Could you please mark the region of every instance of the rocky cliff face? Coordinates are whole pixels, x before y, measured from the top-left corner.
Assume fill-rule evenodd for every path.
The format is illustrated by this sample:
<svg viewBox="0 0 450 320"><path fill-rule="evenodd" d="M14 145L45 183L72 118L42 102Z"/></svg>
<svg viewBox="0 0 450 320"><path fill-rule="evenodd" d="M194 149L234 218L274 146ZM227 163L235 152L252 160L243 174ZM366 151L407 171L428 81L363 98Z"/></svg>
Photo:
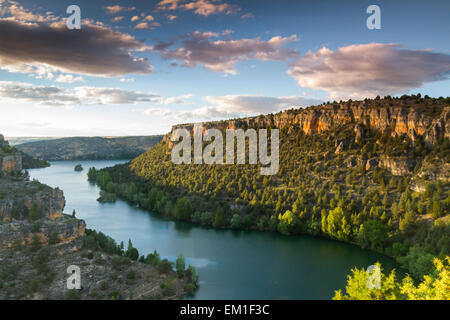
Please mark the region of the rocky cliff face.
<svg viewBox="0 0 450 320"><path fill-rule="evenodd" d="M18 245L25 246L29 245L34 241L34 237L38 237L40 244L49 244L51 237L57 237L58 243L62 244L71 242L84 236L86 227L85 222L81 220L65 215L52 221L50 220L43 220L38 231L34 230L32 224L25 220L15 220L9 223L0 224L0 248L11 248Z"/></svg>
<svg viewBox="0 0 450 320"><path fill-rule="evenodd" d="M0 174L8 175L18 173L22 170L22 159L21 155L17 153L11 148L10 149L9 142L5 141L4 136L0 134Z"/></svg>
<svg viewBox="0 0 450 320"><path fill-rule="evenodd" d="M307 134L315 134L341 126L350 125L354 127L357 141L363 139L365 130L375 130L385 135L394 137L405 135L414 141L421 135L427 144L434 144L441 138L450 138L450 104L444 99L428 99L420 101L393 99L385 99L381 100L369 100L336 104L328 104L312 107L306 109L290 110L276 114L233 120L203 123L205 129L214 127L223 130L241 128L276 128L280 129L298 127ZM173 130L180 128L192 130L193 124L173 126Z"/></svg>
<svg viewBox="0 0 450 320"><path fill-rule="evenodd" d="M6 141L0 135L0 142L2 150L0 154L0 166L2 175L0 175L0 248L7 248L15 244L30 244L34 236L38 236L40 243L48 243L51 236L58 238L61 243L68 242L84 236L85 222L63 214L65 199L62 191L42 184L36 181L30 181L20 173L22 169L22 157L15 149L11 149ZM40 223L37 231L35 223Z"/></svg>
<svg viewBox="0 0 450 320"><path fill-rule="evenodd" d="M7 248L17 244L28 245L33 241L33 237L38 236L40 244L47 244L52 236L57 237L60 243L70 242L84 236L85 229L85 225L84 221L63 214L63 210L65 205L65 199L62 191L58 189L54 189L35 181L28 181L20 177L4 177L0 179L0 248ZM38 212L38 217L33 217L31 213L34 210ZM38 224L38 230L36 230L36 224Z"/></svg>
<svg viewBox="0 0 450 320"><path fill-rule="evenodd" d="M9 222L15 219L19 220L27 218L30 211L34 203L39 209L41 218L43 219L54 220L61 217L65 204L64 196L62 191L58 189L53 189L37 182L23 181L19 181L6 177L0 179L0 222Z"/></svg>
<svg viewBox="0 0 450 320"><path fill-rule="evenodd" d="M1 155L0 153L0 171L4 174L10 174L19 173L22 169L22 159L21 155L17 154L11 155Z"/></svg>

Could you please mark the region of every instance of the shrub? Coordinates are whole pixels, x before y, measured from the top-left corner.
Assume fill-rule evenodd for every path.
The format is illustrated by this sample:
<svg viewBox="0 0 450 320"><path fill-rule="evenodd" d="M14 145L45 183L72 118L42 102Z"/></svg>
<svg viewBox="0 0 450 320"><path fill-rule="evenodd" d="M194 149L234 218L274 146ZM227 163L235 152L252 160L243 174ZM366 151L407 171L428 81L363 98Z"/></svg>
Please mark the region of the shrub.
<svg viewBox="0 0 450 320"><path fill-rule="evenodd" d="M57 244L61 241L60 240L57 233L55 232L54 232L50 235L49 240L49 244L52 245Z"/></svg>
<svg viewBox="0 0 450 320"><path fill-rule="evenodd" d="M145 262L146 264L150 264L157 267L160 262L160 257L159 253L155 250L152 254L148 254L146 258L145 257Z"/></svg>
<svg viewBox="0 0 450 320"><path fill-rule="evenodd" d="M123 267L130 264L131 262L129 258L120 256L114 256L111 261L112 267L117 270L122 270Z"/></svg>
<svg viewBox="0 0 450 320"><path fill-rule="evenodd" d="M179 278L181 278L184 276L185 266L186 268L185 258L183 254L180 254L177 259L175 264L176 266L176 271L178 275Z"/></svg>
<svg viewBox="0 0 450 320"><path fill-rule="evenodd" d="M36 221L40 219L41 217L41 211L37 204L38 203L33 203L31 208L29 212L29 219L32 221Z"/></svg>
<svg viewBox="0 0 450 320"><path fill-rule="evenodd" d="M169 261L166 259L165 259L161 261L158 266L158 269L160 273L164 273L166 274L172 271L173 267L173 263Z"/></svg>
<svg viewBox="0 0 450 320"><path fill-rule="evenodd" d="M72 290L68 290L65 297L66 300L79 300L81 299L81 295L79 291L80 290L70 289Z"/></svg>
<svg viewBox="0 0 450 320"><path fill-rule="evenodd" d="M136 272L132 269L128 271L127 275L127 279L130 280L135 280L136 278Z"/></svg>

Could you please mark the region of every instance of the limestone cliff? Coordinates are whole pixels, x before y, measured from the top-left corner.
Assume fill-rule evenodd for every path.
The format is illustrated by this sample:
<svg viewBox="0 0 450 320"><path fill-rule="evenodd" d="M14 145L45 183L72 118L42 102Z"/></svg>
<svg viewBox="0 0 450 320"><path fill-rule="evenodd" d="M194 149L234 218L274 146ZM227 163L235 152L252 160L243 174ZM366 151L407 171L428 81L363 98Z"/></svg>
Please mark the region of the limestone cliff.
<svg viewBox="0 0 450 320"><path fill-rule="evenodd" d="M11 148L1 135L0 142L2 150L0 154L0 166L2 175L0 177L0 248L7 248L15 244L25 245L32 242L35 235L41 243L48 243L52 236L63 243L72 241L84 235L85 222L63 214L65 199L62 191L42 184L37 181L29 181L26 175L22 174L22 158L15 148Z"/></svg>
<svg viewBox="0 0 450 320"><path fill-rule="evenodd" d="M55 237L58 243L62 244L71 242L84 236L86 227L85 222L70 216L65 215L52 221L50 220L41 220L39 230L34 230L33 224L26 220L15 220L9 223L0 224L0 248L11 248L18 245L27 246L31 244L36 236L40 244L49 244L51 237Z"/></svg>
<svg viewBox="0 0 450 320"><path fill-rule="evenodd" d="M316 134L341 126L350 125L354 127L357 140L362 139L365 130L375 130L385 135L396 137L405 135L415 142L418 136L422 136L427 144L434 144L441 138L450 138L450 102L446 99L420 99L412 97L410 98L394 99L390 98L377 100L351 101L340 103L325 104L304 109L294 109L274 114L232 120L203 123L205 128L231 129L242 128L270 128L289 129L293 127L299 127L307 134ZM186 128L192 130L193 124L174 125L173 130L179 128Z"/></svg>
<svg viewBox="0 0 450 320"><path fill-rule="evenodd" d="M10 147L8 142L4 140L4 136L0 134L0 175L5 175L19 173L22 169L22 158L19 153L15 152L14 148Z"/></svg>

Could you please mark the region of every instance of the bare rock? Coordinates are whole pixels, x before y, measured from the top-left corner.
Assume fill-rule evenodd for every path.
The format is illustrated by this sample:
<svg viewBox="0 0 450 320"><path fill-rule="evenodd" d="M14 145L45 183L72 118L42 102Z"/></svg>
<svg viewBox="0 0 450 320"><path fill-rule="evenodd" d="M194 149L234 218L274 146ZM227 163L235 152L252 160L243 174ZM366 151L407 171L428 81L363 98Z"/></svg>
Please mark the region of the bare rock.
<svg viewBox="0 0 450 320"><path fill-rule="evenodd" d="M343 152L345 149L345 145L344 141L341 141L338 145L335 151L335 154L339 154Z"/></svg>
<svg viewBox="0 0 450 320"><path fill-rule="evenodd" d="M378 166L378 160L376 159L369 159L366 163L366 170L369 170L373 168Z"/></svg>
<svg viewBox="0 0 450 320"><path fill-rule="evenodd" d="M415 166L416 165L416 161L409 159L405 157L390 158L388 157L381 157L380 162L380 166L386 168L392 174L396 176L401 176L409 174L412 174Z"/></svg>
<svg viewBox="0 0 450 320"><path fill-rule="evenodd" d="M3 155L3 157L0 153L0 172L1 172L6 175L19 173L22 169L22 158L20 154Z"/></svg>

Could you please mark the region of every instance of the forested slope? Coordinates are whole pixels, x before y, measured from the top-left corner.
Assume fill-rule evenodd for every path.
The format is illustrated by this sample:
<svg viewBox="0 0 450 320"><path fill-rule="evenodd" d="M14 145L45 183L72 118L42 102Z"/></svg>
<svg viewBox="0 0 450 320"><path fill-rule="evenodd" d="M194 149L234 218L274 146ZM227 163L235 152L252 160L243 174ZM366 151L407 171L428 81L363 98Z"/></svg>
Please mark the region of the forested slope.
<svg viewBox="0 0 450 320"><path fill-rule="evenodd" d="M117 195L150 210L158 212L172 218L220 228L253 229L264 231L276 231L286 234L307 233L353 243L395 257L418 279L433 270L433 257L446 257L450 251L450 121L450 98L431 99L420 95L359 101L336 102L299 110L289 110L279 114L205 124L205 127L217 127L223 130L231 128L280 128L280 170L276 176L260 176L259 165L174 165L171 160L170 134L160 143L128 164L98 171L90 170L89 177L103 188L102 196L113 200ZM182 125L190 130L193 125Z"/></svg>

